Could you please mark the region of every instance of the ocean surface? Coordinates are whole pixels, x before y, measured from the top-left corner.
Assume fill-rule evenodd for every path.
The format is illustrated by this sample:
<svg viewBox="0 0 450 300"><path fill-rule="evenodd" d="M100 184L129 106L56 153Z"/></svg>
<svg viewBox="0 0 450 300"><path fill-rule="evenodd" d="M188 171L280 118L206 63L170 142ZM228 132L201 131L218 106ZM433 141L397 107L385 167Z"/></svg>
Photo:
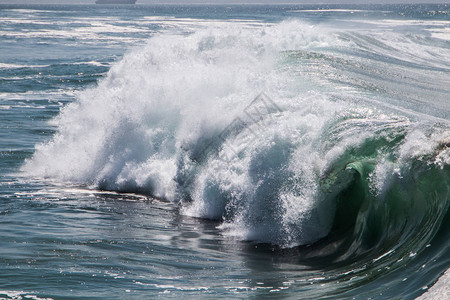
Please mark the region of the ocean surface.
<svg viewBox="0 0 450 300"><path fill-rule="evenodd" d="M182 6L4 5L0 5L0 299L231 299L445 299L450 296L450 5L377 5Z"/></svg>

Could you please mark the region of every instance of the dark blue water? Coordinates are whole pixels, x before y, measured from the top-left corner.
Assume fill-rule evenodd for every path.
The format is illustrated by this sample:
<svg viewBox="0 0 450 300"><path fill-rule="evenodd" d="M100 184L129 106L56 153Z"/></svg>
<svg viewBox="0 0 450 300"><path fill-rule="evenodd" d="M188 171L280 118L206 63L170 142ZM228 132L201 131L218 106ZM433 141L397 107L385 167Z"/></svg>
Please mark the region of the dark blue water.
<svg viewBox="0 0 450 300"><path fill-rule="evenodd" d="M0 299L191 298L413 299L423 294L426 299L443 299L448 291L450 199L450 7L443 5L162 6L0 5Z"/></svg>

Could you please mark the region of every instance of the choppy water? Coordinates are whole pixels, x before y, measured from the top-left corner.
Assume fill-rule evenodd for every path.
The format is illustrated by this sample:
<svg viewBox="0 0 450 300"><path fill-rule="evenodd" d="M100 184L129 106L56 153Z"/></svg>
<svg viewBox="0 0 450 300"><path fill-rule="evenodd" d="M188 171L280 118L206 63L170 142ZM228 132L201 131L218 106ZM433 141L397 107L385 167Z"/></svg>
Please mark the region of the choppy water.
<svg viewBox="0 0 450 300"><path fill-rule="evenodd" d="M8 299L51 299L172 297L209 298L368 299L416 298L443 299L448 293L450 218L450 17L448 5L378 6L37 6L0 5L0 297Z"/></svg>

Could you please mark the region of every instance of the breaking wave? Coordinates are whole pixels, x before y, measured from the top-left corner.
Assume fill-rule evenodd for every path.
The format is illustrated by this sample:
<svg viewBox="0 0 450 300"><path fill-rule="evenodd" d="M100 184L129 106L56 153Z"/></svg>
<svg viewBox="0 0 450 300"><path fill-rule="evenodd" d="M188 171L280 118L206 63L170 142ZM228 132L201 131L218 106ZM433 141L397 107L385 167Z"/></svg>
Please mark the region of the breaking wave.
<svg viewBox="0 0 450 300"><path fill-rule="evenodd" d="M112 67L105 78L95 87L81 92L74 103L67 105L53 122L58 131L51 140L37 146L34 156L25 163L22 170L30 176L49 178L99 189L139 193L181 203L180 213L191 216L219 220L224 234L259 242L274 244L284 248L311 244L303 255L344 260L371 253L376 256L388 249L402 249L399 253L422 250L449 217L447 213L450 201L450 132L441 110L438 115L420 119L424 112L411 111L410 101L393 108L378 98L366 81L336 77L337 64L344 64L347 74L352 62L367 63L367 40L358 35L337 33L304 23L291 21L273 25L245 24L213 24L186 34L161 34L151 38L146 46L132 51ZM363 49L366 58L355 54L355 47ZM391 80L376 78L379 85Z"/></svg>

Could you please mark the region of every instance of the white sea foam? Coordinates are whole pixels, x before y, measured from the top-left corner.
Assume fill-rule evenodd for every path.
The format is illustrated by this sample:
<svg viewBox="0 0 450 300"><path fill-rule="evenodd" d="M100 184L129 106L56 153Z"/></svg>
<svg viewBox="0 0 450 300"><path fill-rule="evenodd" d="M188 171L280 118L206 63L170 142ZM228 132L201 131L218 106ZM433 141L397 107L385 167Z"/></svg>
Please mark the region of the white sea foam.
<svg viewBox="0 0 450 300"><path fill-rule="evenodd" d="M106 62L92 61L83 61L81 62L76 62L71 64L76 65L84 65L84 64L102 67L108 66L111 64Z"/></svg>
<svg viewBox="0 0 450 300"><path fill-rule="evenodd" d="M446 20L424 20L402 19L404 20L399 19L397 20L393 19L389 19L375 20L366 19L364 20L357 20L368 24L372 24L389 28L395 28L395 26L409 26L413 25L430 26L448 26L450 23L450 21Z"/></svg>
<svg viewBox="0 0 450 300"><path fill-rule="evenodd" d="M438 28L426 29L430 32L432 37L444 40L450 41L450 26L442 28Z"/></svg>
<svg viewBox="0 0 450 300"><path fill-rule="evenodd" d="M421 296L416 299L418 300L433 300L450 299L450 270L447 270L431 288L429 288L427 292Z"/></svg>
<svg viewBox="0 0 450 300"><path fill-rule="evenodd" d="M212 22L208 29L199 30L188 36L165 34L152 38L146 46L130 53L112 67L106 79L100 82L98 87L81 93L77 102L67 106L55 121L58 131L52 141L37 146L35 155L23 169L33 176L51 177L113 190L141 190L157 197L175 200L177 188L175 180L180 167L179 157L183 155L183 150L194 146L202 139L220 131L237 118L260 91L277 92L275 100L292 110L288 120L299 119L298 124L278 120L273 130L260 136L261 142L246 144L246 159L239 161L230 169L220 161L212 161L200 172L192 195L194 202L185 212L189 214L204 217L216 217L224 213L213 197L202 197L206 192L211 168L218 167L218 186L225 188L229 184L229 193L236 189L236 199L262 183L255 177L264 170L232 178L239 168L244 172L254 161L253 152L259 151L262 159L275 151L271 146L278 137L277 131L282 128L290 128L285 135L291 144L297 135L298 126L306 130L310 127L316 132L324 121L317 116L331 103L317 104L317 108L296 109L310 101L302 96L297 97L298 103L293 106L289 98L284 99L282 93L293 93L288 85L294 82L274 68L279 52L286 49L312 49L326 45L340 43L333 35L321 34L302 23L296 22L251 29L245 26ZM311 191L296 195L286 190L280 197L285 211L282 223L288 227L299 216L312 217L308 213L313 201ZM247 226L252 232L246 237L263 239L262 234L268 223L258 229ZM256 220L258 216L236 216L234 224L243 224ZM294 202L298 203L298 214L286 208ZM230 143L239 143L247 136L241 135ZM305 178L309 178L315 170L307 168ZM314 184L311 179L305 179L311 186L312 191ZM319 101L321 95L309 95ZM305 237L303 241L311 241L311 236ZM261 196L256 195L253 200L257 202ZM276 231L270 238L275 242ZM217 212L208 211L207 206L211 207ZM266 205L260 203L242 205Z"/></svg>
<svg viewBox="0 0 450 300"><path fill-rule="evenodd" d="M36 65L20 64L2 63L0 63L0 69L8 69L25 68L41 68L48 67L48 65Z"/></svg>
<svg viewBox="0 0 450 300"><path fill-rule="evenodd" d="M372 10L367 10L349 9L312 9L314 10L307 9L304 9L300 10L292 10L289 12L319 12L317 13L324 12L351 12L349 13L358 12L369 12Z"/></svg>
<svg viewBox="0 0 450 300"><path fill-rule="evenodd" d="M53 300L53 298L44 298L36 296L35 293L31 292L20 291L0 290L0 300L20 300L24 299L43 300ZM6 298L2 297L5 296Z"/></svg>

